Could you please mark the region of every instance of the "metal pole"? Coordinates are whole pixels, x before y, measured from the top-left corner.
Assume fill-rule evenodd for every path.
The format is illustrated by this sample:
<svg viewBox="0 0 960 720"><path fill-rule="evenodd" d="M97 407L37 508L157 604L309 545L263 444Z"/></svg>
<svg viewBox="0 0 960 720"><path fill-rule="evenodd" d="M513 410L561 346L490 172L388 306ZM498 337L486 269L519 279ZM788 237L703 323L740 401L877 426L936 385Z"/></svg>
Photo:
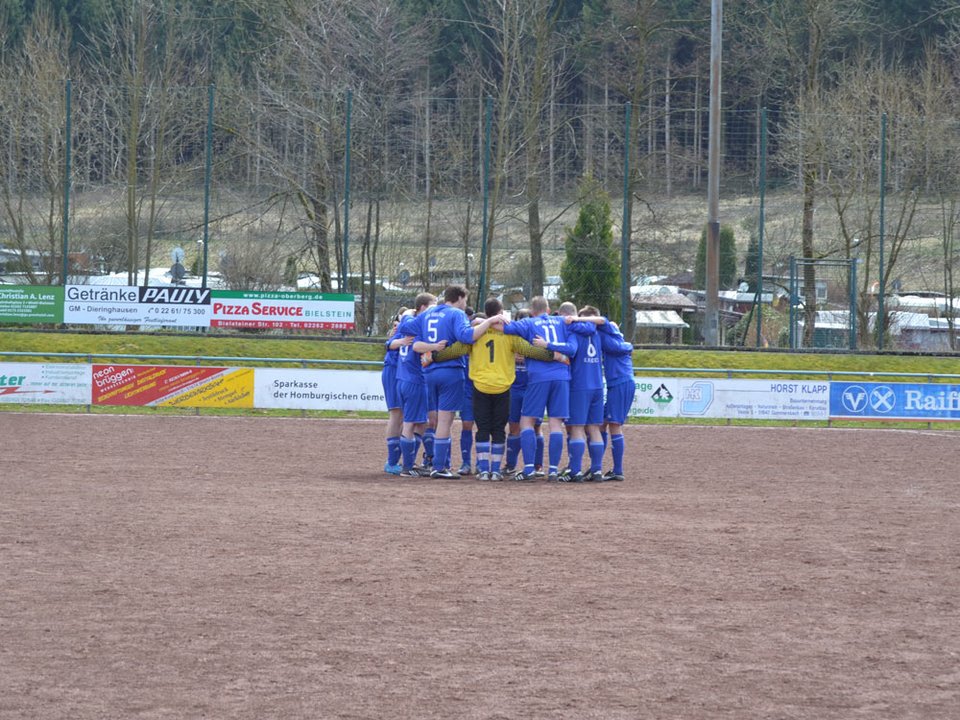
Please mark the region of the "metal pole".
<svg viewBox="0 0 960 720"><path fill-rule="evenodd" d="M886 160L887 114L883 113L881 117L880 175L879 200L879 283L878 306L876 323L877 337L877 348L882 351L884 344L885 324L884 303L885 286L884 271L885 209Z"/></svg>
<svg viewBox="0 0 960 720"><path fill-rule="evenodd" d="M708 195L708 218L706 252L706 293L704 339L707 346L717 346L719 342L719 301L718 297L719 285L719 238L720 234L719 207L720 104L721 82L722 32L722 0L711 0L711 58L710 81Z"/></svg>
<svg viewBox="0 0 960 720"><path fill-rule="evenodd" d="M205 189L204 202L202 283L201 287L205 289L208 283L209 235L209 222L212 162L213 124L215 87L212 83L208 87L208 111L206 135L206 149L204 185Z"/></svg>
<svg viewBox="0 0 960 720"><path fill-rule="evenodd" d="M624 174L623 185L623 204L621 242L621 328L625 330L628 326L628 313L630 309L630 283L629 246L631 231L630 202L630 166L632 114L632 104L628 101L625 106Z"/></svg>
<svg viewBox="0 0 960 720"><path fill-rule="evenodd" d="M857 346L857 289L856 291L857 275L856 268L857 262L857 258L852 258L848 261L850 262L848 277L849 286L850 326L849 349L856 350Z"/></svg>
<svg viewBox="0 0 960 720"><path fill-rule="evenodd" d="M349 292L349 232L351 169L351 136L352 114L352 91L348 90L346 97L346 128L345 153L344 200L343 260L340 288L341 293Z"/></svg>
<svg viewBox="0 0 960 720"><path fill-rule="evenodd" d="M64 288L68 283L69 264L68 260L69 242L69 215L71 184L72 127L72 111L71 106L72 84L71 80L67 78L65 88L65 145L64 198L62 226L62 284Z"/></svg>
<svg viewBox="0 0 960 720"><path fill-rule="evenodd" d="M488 96L486 100L485 110L484 147L482 171L483 198L482 239L478 297L482 298L486 291L487 254L489 223L488 214L489 192L490 155L492 112L492 98Z"/></svg>
<svg viewBox="0 0 960 720"><path fill-rule="evenodd" d="M761 117L759 199L758 247L757 272L757 303L756 346L761 347L762 315L763 304L762 300L763 290L763 249L765 225L765 199L767 167L766 163L767 147L767 108L762 108Z"/></svg>
<svg viewBox="0 0 960 720"><path fill-rule="evenodd" d="M789 346L791 350L796 349L797 332L796 331L796 300L798 295L797 280L797 265L795 256L790 256L789 261L789 270L790 274L789 283L789 289L790 293L789 302Z"/></svg>

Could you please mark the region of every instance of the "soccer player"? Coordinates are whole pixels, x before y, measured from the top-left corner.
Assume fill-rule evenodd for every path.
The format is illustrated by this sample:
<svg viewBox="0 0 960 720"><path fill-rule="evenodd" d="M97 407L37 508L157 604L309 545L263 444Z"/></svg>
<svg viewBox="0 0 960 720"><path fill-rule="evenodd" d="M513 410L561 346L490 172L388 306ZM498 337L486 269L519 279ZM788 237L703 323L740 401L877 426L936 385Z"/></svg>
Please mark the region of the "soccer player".
<svg viewBox="0 0 960 720"><path fill-rule="evenodd" d="M606 480L621 481L625 479L623 464L625 444L622 428L626 423L634 398L636 385L634 379L632 359L633 346L625 340L616 323L609 321L597 327L604 355L604 370L607 388L604 412L604 417L613 460L613 468L604 476Z"/></svg>
<svg viewBox="0 0 960 720"><path fill-rule="evenodd" d="M433 457L433 470L431 477L445 479L455 479L461 477L450 470L451 430L454 417L462 405L465 375L464 362L459 358L429 364L424 372L428 395L432 397L437 409L437 421ZM464 312L467 302L467 291L462 285L451 285L445 289L443 302L427 310L415 319L417 328L413 350L420 353L428 352L439 342L441 348L456 342L471 344L486 332L496 318L488 318L472 328Z"/></svg>
<svg viewBox="0 0 960 720"><path fill-rule="evenodd" d="M503 478L500 471L506 439L505 430L509 416L511 387L515 379L517 354L548 362L566 358L558 353L535 347L520 337L505 335L499 325L492 324L482 339L472 345L458 343L433 355L437 360L451 358L459 354L469 353L469 373L474 385L474 415L477 427L476 445L478 460L479 479L499 481ZM488 318L502 317L502 303L496 298L488 298L483 309Z"/></svg>
<svg viewBox="0 0 960 720"><path fill-rule="evenodd" d="M520 422L521 447L524 469L514 477L519 481L532 481L535 468L536 434L534 429L537 419L543 417L545 410L549 416L549 441L548 445L549 481L557 481L559 477L557 469L563 449L563 423L569 414L569 399L570 371L568 365L529 358L527 362L528 384L524 396ZM548 301L542 295L531 299L530 309L532 317L508 323L504 326L504 333L518 335L532 344L572 357L576 354L578 345L577 338L569 329L563 318L551 315Z"/></svg>
<svg viewBox="0 0 960 720"><path fill-rule="evenodd" d="M398 476L402 469L400 462L401 453L400 444L400 438L403 420L402 415L402 404L397 389L397 370L401 348L412 343L412 337L402 335L396 331L406 309L402 307L393 320L391 335L385 344L386 350L381 378L384 395L389 415L386 431L387 459L384 467L384 471Z"/></svg>
<svg viewBox="0 0 960 720"><path fill-rule="evenodd" d="M420 356L413 348L412 342L399 348L399 358L397 376L397 387L402 407L402 422L400 442L402 462L401 477L418 477L423 474L415 465L419 434L425 426L427 419L427 396ZM429 293L422 293L416 297L413 310L409 310L398 326L397 332L414 340L417 330L417 320L426 310L435 305L436 297ZM432 347L426 347L425 351L443 348L444 344L437 343Z"/></svg>
<svg viewBox="0 0 960 720"><path fill-rule="evenodd" d="M520 410L523 406L523 396L527 389L527 364L522 355L516 355L516 378L510 388L510 421L507 425L507 451L505 464L503 470L504 474L512 476L517 474L517 459L520 455ZM537 425L537 451L540 458L540 465L543 465L543 437L540 433L540 426ZM516 319L521 320L530 317L530 310L524 308L517 311Z"/></svg>
<svg viewBox="0 0 960 720"><path fill-rule="evenodd" d="M469 372L469 355L465 355L464 360L466 364L465 370L464 391L463 400L459 410L459 415L461 423L460 438L460 444L461 464L458 472L461 476L475 474L472 459L475 426L473 410L474 387ZM486 315L477 317L472 307L466 307L465 313L472 326L485 319Z"/></svg>
<svg viewBox="0 0 960 720"><path fill-rule="evenodd" d="M589 305L579 311L579 317L574 303L563 303L558 310L580 339L577 352L571 360L570 414L567 423L569 432L568 451L570 474L564 478L572 483L586 481L603 482L602 465L604 446L600 431L604 411L603 384L604 380L601 345L597 331L597 322L601 321L599 311ZM582 472L583 454L589 449L590 467L588 472Z"/></svg>

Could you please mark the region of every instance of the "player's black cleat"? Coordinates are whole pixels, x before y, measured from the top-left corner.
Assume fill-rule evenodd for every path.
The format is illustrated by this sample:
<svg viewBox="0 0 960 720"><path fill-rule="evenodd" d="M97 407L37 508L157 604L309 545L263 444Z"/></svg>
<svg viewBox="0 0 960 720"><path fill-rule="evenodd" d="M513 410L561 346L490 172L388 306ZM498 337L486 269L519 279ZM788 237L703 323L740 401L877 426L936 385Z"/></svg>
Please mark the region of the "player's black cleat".
<svg viewBox="0 0 960 720"><path fill-rule="evenodd" d="M460 479L460 475L451 471L450 469L444 469L442 470L435 470L430 473L430 477L436 479Z"/></svg>

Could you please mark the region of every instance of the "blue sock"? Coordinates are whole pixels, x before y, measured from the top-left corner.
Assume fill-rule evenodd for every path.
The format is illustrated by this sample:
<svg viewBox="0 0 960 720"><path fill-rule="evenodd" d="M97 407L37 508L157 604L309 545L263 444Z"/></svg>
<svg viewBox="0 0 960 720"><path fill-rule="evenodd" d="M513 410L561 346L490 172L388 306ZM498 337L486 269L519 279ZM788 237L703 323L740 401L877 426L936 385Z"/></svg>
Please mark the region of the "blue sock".
<svg viewBox="0 0 960 720"><path fill-rule="evenodd" d="M478 441L476 444L477 458L477 468L479 472L490 472L490 457L491 447L489 442L482 442Z"/></svg>
<svg viewBox="0 0 960 720"><path fill-rule="evenodd" d="M473 445L473 432L469 430L463 430L462 428L460 436L460 445L462 464L467 465L471 465L471 453Z"/></svg>
<svg viewBox="0 0 960 720"><path fill-rule="evenodd" d="M536 450L536 432L531 428L522 430L520 436L522 453L523 457L524 469L524 474L531 474L534 470L534 458Z"/></svg>
<svg viewBox="0 0 960 720"><path fill-rule="evenodd" d="M551 432L549 442L549 467L551 472L556 472L563 452L564 436L563 432Z"/></svg>
<svg viewBox="0 0 960 720"><path fill-rule="evenodd" d="M504 452L504 444L500 443L498 444L491 444L490 449L490 458L489 462L490 468L490 472L495 472L499 473L501 469L501 462Z"/></svg>
<svg viewBox="0 0 960 720"><path fill-rule="evenodd" d="M424 450L424 457L432 460L435 454L435 430L432 428L427 428L424 433L422 438Z"/></svg>
<svg viewBox="0 0 960 720"><path fill-rule="evenodd" d="M624 436L621 434L616 435L612 435L610 439L612 457L613 459L613 473L623 475L623 463L625 448Z"/></svg>
<svg viewBox="0 0 960 720"><path fill-rule="evenodd" d="M570 471L572 475L580 472L582 468L582 461L586 445L585 440L575 439L568 439L568 456Z"/></svg>
<svg viewBox="0 0 960 720"><path fill-rule="evenodd" d="M449 467L451 444L451 440L448 436L447 438L434 438L433 445L433 466L435 470L443 470Z"/></svg>
<svg viewBox="0 0 960 720"><path fill-rule="evenodd" d="M604 451L604 446L603 442L589 442L589 454L591 463L590 472L597 472L602 470L603 457Z"/></svg>
<svg viewBox="0 0 960 720"><path fill-rule="evenodd" d="M403 469L409 470L415 463L418 442L414 439L410 439L401 437L399 442L401 451Z"/></svg>
<svg viewBox="0 0 960 720"><path fill-rule="evenodd" d="M390 437L386 439L388 453L387 462L391 465L396 465L400 462L401 452L400 439L399 435L394 437Z"/></svg>
<svg viewBox="0 0 960 720"><path fill-rule="evenodd" d="M512 468L516 467L518 457L521 450L521 440L520 435L512 435L507 438L506 449L507 447L506 458L506 467Z"/></svg>
<svg viewBox="0 0 960 720"><path fill-rule="evenodd" d="M536 438L536 445L535 466L541 468L543 467L544 453L544 439L543 434L537 433Z"/></svg>

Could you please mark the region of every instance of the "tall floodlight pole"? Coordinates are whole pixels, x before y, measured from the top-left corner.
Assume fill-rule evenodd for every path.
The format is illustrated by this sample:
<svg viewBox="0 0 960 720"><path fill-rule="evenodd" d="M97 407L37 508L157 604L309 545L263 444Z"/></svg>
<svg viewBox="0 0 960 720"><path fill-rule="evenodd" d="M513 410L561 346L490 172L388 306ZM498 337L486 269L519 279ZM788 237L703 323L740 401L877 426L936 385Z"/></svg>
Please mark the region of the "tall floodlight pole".
<svg viewBox="0 0 960 720"><path fill-rule="evenodd" d="M491 144L492 106L492 98L488 96L485 103L484 138L482 169L483 213L482 222L482 236L479 284L477 294L478 301L485 298L487 290L488 245L489 221L488 217L489 195L489 187Z"/></svg>
<svg viewBox="0 0 960 720"><path fill-rule="evenodd" d="M631 224L630 205L630 141L632 124L631 117L631 103L627 102L625 106L624 172L623 185L623 217L621 233L621 328L628 328L628 313L631 309L630 300L630 285L629 248Z"/></svg>
<svg viewBox="0 0 960 720"><path fill-rule="evenodd" d="M876 317L877 349L881 351L884 349L884 335L886 331L885 305L885 282L884 277L885 269L884 265L885 261L884 249L885 237L885 201L887 114L883 113L881 117L880 176L879 199L879 278L877 319Z"/></svg>
<svg viewBox="0 0 960 720"><path fill-rule="evenodd" d="M343 241L343 255L342 270L339 287L339 293L349 293L349 232L350 210L351 162L352 99L353 101L352 91L348 90L346 96L346 125L345 148L344 177L344 218Z"/></svg>
<svg viewBox="0 0 960 720"><path fill-rule="evenodd" d="M709 119L709 139L708 196L708 217L706 251L706 293L704 339L706 345L716 347L719 343L718 327L719 313L718 291L719 287L719 239L720 235L719 206L720 105L721 85L722 30L722 0L711 0L711 49Z"/></svg>
<svg viewBox="0 0 960 720"><path fill-rule="evenodd" d="M72 128L71 130L72 114L71 103L72 85L71 80L67 78L65 88L65 118L66 122L65 141L64 188L62 240L62 262L61 285L65 287L68 283L69 262L68 258L69 248L69 215L71 183Z"/></svg>
<svg viewBox="0 0 960 720"><path fill-rule="evenodd" d="M213 123L214 113L215 87L211 82L208 86L208 103L206 137L205 167L204 182L204 203L203 236L202 277L201 288L206 289L208 285L209 271L209 224L212 166Z"/></svg>

